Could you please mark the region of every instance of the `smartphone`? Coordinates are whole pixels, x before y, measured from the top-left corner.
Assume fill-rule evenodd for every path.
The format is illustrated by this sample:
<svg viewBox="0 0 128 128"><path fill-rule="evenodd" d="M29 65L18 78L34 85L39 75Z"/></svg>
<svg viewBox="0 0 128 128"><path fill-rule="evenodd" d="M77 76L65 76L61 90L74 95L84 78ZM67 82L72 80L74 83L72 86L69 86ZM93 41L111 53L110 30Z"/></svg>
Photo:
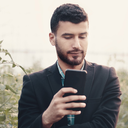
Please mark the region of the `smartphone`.
<svg viewBox="0 0 128 128"><path fill-rule="evenodd" d="M85 84L86 80L87 71L83 70L79 70L70 69L66 70L64 83L64 87L71 87L77 89L78 92L75 94L71 93L67 93L63 96L76 95L85 95L84 92L85 88ZM72 110L79 110L79 108L75 108ZM84 102L82 101L74 101L77 102Z"/></svg>

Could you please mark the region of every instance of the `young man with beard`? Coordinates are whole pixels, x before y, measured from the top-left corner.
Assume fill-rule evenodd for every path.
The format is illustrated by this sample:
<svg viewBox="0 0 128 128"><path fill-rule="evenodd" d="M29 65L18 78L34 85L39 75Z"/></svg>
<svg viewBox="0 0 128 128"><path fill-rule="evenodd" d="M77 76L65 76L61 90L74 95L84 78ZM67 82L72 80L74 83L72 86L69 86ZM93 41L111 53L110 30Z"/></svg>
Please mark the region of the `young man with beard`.
<svg viewBox="0 0 128 128"><path fill-rule="evenodd" d="M73 4L64 4L57 8L54 12L51 19L51 33L49 34L49 38L51 43L56 49L58 59L56 63L50 67L47 68L42 71L34 73L29 75L25 75L23 81L24 81L23 86L21 97L19 101L18 128L23 128L69 128L67 127L76 128L115 128L117 121L119 112L119 108L121 103L120 96L121 94L119 82L114 69L104 66L89 62L84 59L87 51L88 41L88 34L89 24L88 17L86 13L82 8L77 5ZM72 95L64 97L65 93L70 93L74 94L78 92L76 89L69 87L63 87L64 78L66 69L86 70L87 74L84 95ZM72 110L71 108L82 108L81 111ZM74 101L82 101L80 102L72 102Z"/></svg>

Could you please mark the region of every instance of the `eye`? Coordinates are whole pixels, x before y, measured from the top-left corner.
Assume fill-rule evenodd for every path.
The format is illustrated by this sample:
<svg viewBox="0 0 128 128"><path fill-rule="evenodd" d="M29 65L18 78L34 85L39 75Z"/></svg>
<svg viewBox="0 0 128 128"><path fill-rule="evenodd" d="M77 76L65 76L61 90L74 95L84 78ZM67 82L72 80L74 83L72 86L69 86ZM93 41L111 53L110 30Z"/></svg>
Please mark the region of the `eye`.
<svg viewBox="0 0 128 128"><path fill-rule="evenodd" d="M67 39L71 39L73 37L69 36L66 36L63 38Z"/></svg>
<svg viewBox="0 0 128 128"><path fill-rule="evenodd" d="M78 38L83 39L87 38L85 37L87 36L81 36Z"/></svg>
<svg viewBox="0 0 128 128"><path fill-rule="evenodd" d="M85 39L87 36L87 34L82 34L80 35L79 36L80 39Z"/></svg>

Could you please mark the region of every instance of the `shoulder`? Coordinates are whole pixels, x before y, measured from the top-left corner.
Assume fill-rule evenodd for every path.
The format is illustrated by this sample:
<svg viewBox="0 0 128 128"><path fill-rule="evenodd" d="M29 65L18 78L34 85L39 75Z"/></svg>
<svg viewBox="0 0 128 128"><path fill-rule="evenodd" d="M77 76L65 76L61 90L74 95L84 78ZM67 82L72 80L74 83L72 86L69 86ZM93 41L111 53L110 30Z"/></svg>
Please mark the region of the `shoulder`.
<svg viewBox="0 0 128 128"><path fill-rule="evenodd" d="M91 62L86 61L88 69L89 68L94 68L95 71L109 71L111 69L115 69L112 67L110 67L103 65Z"/></svg>
<svg viewBox="0 0 128 128"><path fill-rule="evenodd" d="M29 74L24 76L23 79L24 80L28 80L26 81L31 80L45 79L48 75L53 73L54 71L55 69L56 71L56 63L40 71Z"/></svg>
<svg viewBox="0 0 128 128"><path fill-rule="evenodd" d="M97 71L99 71L107 73L110 75L110 74L114 74L112 75L116 74L116 71L114 67L107 67L109 66L95 64L95 67Z"/></svg>
<svg viewBox="0 0 128 128"><path fill-rule="evenodd" d="M116 76L116 71L114 67L111 67L99 64L90 62L87 61L87 65L88 69L93 69L95 74L96 75L100 76L99 75L107 76L111 75L116 77L117 75Z"/></svg>

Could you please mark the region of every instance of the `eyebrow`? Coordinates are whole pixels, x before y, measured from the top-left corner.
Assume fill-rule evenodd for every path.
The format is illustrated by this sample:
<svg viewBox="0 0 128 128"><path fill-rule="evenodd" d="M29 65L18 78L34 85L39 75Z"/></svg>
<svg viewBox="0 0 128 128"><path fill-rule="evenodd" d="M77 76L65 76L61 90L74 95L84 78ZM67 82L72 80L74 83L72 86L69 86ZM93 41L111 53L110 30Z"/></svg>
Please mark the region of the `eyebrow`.
<svg viewBox="0 0 128 128"><path fill-rule="evenodd" d="M61 35L64 36L70 36L75 35L70 33L65 33ZM78 34L80 35L86 35L88 33L86 32L82 33Z"/></svg>
<svg viewBox="0 0 128 128"><path fill-rule="evenodd" d="M64 36L71 36L75 34L65 33L61 35Z"/></svg>
<svg viewBox="0 0 128 128"><path fill-rule="evenodd" d="M78 35L87 35L89 33L87 32L83 32L85 33L81 33Z"/></svg>

